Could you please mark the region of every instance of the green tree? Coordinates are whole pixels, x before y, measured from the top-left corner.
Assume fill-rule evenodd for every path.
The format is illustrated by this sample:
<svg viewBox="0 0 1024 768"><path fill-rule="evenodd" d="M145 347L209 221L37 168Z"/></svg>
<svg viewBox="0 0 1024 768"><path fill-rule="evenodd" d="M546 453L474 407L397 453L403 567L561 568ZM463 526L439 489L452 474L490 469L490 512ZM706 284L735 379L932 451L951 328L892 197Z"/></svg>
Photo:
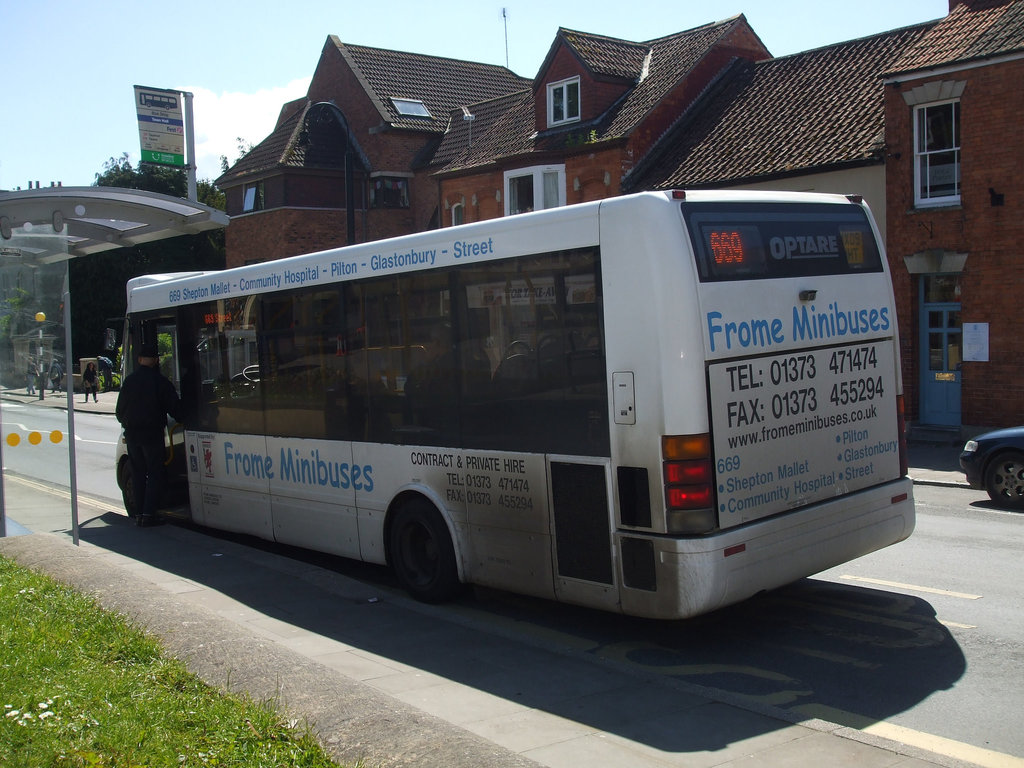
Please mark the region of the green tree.
<svg viewBox="0 0 1024 768"><path fill-rule="evenodd" d="M240 137L236 137L237 155L235 163L247 154L254 149L254 145ZM226 155L220 155L220 164L222 173L227 173L232 164L228 159Z"/></svg>
<svg viewBox="0 0 1024 768"><path fill-rule="evenodd" d="M214 230L194 235L185 235L136 246L111 250L72 260L69 264L72 322L72 342L75 359L103 354L113 358L113 351L104 349L105 328L119 328L126 306L125 284L130 278L145 274L224 269L225 263L224 230ZM140 163L134 168L126 152L119 157L111 157L96 176L96 185L140 190L184 198L188 192L186 172L179 169ZM221 210L225 208L224 195L211 181L197 181L197 201Z"/></svg>

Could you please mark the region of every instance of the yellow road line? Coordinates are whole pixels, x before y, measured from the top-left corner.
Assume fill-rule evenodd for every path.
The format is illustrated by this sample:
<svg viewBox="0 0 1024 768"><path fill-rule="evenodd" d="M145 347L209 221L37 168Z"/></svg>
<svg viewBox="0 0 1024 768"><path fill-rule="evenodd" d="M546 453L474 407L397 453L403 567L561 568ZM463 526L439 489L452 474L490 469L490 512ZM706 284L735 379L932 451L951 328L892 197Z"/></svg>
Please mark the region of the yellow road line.
<svg viewBox="0 0 1024 768"><path fill-rule="evenodd" d="M913 591L935 594L972 600L981 599L981 595L970 594L921 586L864 577L860 577L851 575L842 575L841 579L848 580Z"/></svg>
<svg viewBox="0 0 1024 768"><path fill-rule="evenodd" d="M1024 768L1024 759L1014 756L978 747L884 722L879 722L861 730L867 733L921 748L929 751L988 768Z"/></svg>
<svg viewBox="0 0 1024 768"><path fill-rule="evenodd" d="M810 704L792 708L803 715L854 729L864 733L925 750L932 753L986 768L1024 768L1024 758L998 752L885 722L879 722L863 716L819 704Z"/></svg>
<svg viewBox="0 0 1024 768"><path fill-rule="evenodd" d="M70 502L70 490L56 487L21 476L5 475L4 482L15 482ZM124 514L124 507L120 506L92 497L79 493L78 497L79 503L103 511Z"/></svg>

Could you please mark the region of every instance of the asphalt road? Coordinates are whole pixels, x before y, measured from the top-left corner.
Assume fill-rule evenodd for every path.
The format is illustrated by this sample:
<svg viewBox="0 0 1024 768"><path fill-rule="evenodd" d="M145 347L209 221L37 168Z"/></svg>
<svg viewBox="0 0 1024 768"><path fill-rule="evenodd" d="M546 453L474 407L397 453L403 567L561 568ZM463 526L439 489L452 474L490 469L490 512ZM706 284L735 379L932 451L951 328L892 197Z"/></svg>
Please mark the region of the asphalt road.
<svg viewBox="0 0 1024 768"><path fill-rule="evenodd" d="M47 408L15 402L4 402L2 407L3 427L3 468L28 477L38 478L63 487L70 487L69 453L70 447L67 410L60 408ZM75 433L76 477L78 491L92 497L120 503L121 498L113 470L115 449L120 427L111 414L76 412L74 420Z"/></svg>
<svg viewBox="0 0 1024 768"><path fill-rule="evenodd" d="M915 487L918 525L911 539L822 574L705 617L681 622L653 622L624 617L481 589L449 610L468 613L527 643L567 645L643 675L664 675L751 701L761 702L900 740L925 734L1024 758L1024 730L1018 726L1024 706L1024 624L1019 608L1019 586L1024 580L1024 560L1020 557L1024 515L995 509L982 491L919 485ZM5 403L3 407L4 468L67 487L68 448L66 411ZM78 491L98 499L120 501L112 469L117 424L109 414L77 413L75 442ZM352 575L385 590L397 589L387 570L243 538L249 546L266 547Z"/></svg>

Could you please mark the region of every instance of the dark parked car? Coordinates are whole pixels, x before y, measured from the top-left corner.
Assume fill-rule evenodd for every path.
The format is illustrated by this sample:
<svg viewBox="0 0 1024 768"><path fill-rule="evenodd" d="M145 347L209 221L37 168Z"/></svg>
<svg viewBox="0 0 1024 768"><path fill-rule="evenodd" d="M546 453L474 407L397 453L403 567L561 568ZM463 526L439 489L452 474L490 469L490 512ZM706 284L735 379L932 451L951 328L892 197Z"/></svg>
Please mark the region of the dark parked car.
<svg viewBox="0 0 1024 768"><path fill-rule="evenodd" d="M999 505L1014 509L1024 509L1024 427L1014 427L985 433L967 442L960 456L960 464L971 487L986 490L992 500Z"/></svg>

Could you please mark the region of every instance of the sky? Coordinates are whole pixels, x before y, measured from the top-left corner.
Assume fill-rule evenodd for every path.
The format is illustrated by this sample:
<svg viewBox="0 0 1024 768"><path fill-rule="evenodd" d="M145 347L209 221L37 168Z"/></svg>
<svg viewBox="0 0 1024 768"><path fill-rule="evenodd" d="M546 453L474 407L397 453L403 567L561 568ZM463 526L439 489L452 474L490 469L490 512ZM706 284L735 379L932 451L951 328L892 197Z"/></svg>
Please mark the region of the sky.
<svg viewBox="0 0 1024 768"><path fill-rule="evenodd" d="M255 145L271 132L283 103L303 96L329 34L347 43L507 66L518 75L534 78L560 27L640 42L743 14L773 56L782 56L943 17L948 13L948 0L715 0L634 0L625 4L585 0L451 0L439 4L416 0L361 1L347 0L181 0L148 4L135 0L0 0L0 40L4 77L0 127L0 190L27 189L30 183L91 186L107 161L127 153L134 167L141 155L133 85L192 92L194 101L197 177L212 180L221 174L220 156L236 161L239 141Z"/></svg>

